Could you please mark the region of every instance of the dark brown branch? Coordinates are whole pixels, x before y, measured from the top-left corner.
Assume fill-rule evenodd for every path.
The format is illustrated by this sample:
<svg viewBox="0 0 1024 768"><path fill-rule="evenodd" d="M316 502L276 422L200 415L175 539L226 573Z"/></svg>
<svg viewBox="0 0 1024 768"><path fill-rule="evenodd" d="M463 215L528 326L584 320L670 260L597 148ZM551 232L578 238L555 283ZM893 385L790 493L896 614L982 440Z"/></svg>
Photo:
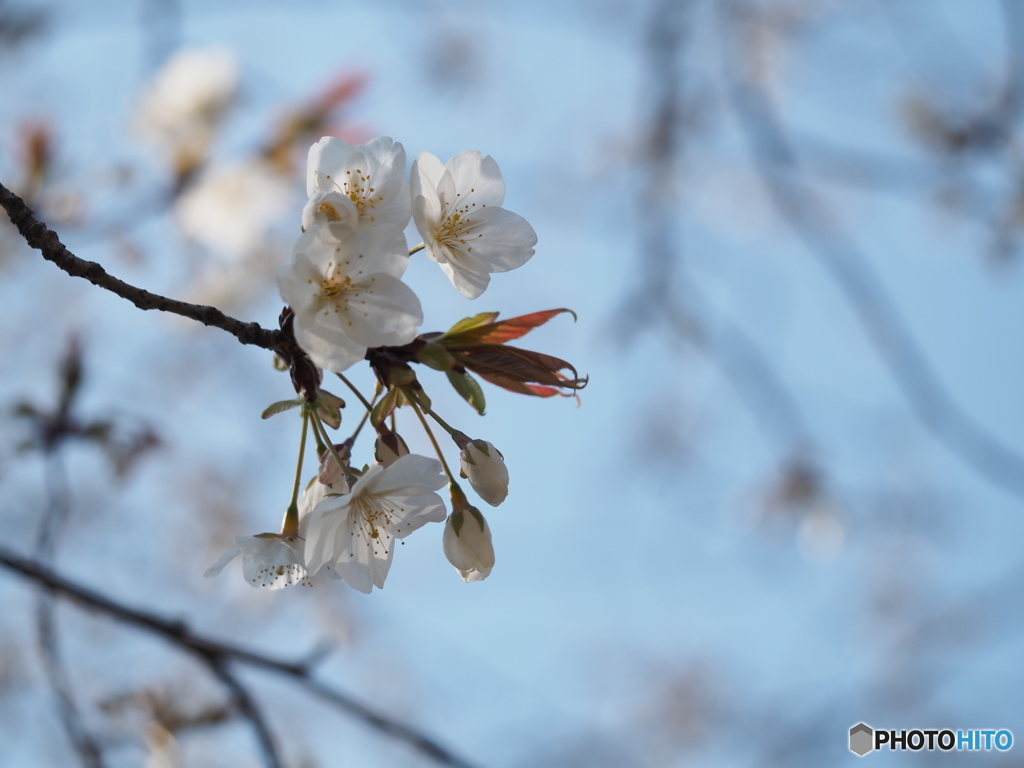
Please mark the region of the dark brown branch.
<svg viewBox="0 0 1024 768"><path fill-rule="evenodd" d="M778 212L846 295L870 338L919 419L934 436L981 476L1017 496L1024 496L1024 459L974 422L949 395L908 328L896 305L860 248L803 180L796 156L782 124L764 90L742 73L739 34L732 30L734 38L726 42L726 71L733 108L752 148L755 165ZM722 6L722 21L727 28L741 24L747 6L735 0Z"/></svg>
<svg viewBox="0 0 1024 768"><path fill-rule="evenodd" d="M171 313L195 320L205 325L219 328L233 335L242 343L278 352L290 361L294 355L294 348L281 331L265 329L255 322L246 323L229 316L214 307L192 304L167 298L133 286L112 276L99 264L76 257L60 241L57 234L36 219L32 211L21 198L0 184L0 205L5 209L12 223L31 247L40 251L45 259L52 262L71 276L80 277L129 301L141 310L157 310Z"/></svg>
<svg viewBox="0 0 1024 768"><path fill-rule="evenodd" d="M170 643L197 655L209 664L222 664L233 661L284 675L309 692L349 714L375 730L404 742L440 764L458 768L475 768L471 764L458 757L429 737L410 727L374 711L348 695L317 679L308 663L299 663L280 660L233 645L219 642L194 633L184 622L171 620L147 611L131 608L95 591L71 581L0 545L0 565L88 609L99 611L119 621L162 637Z"/></svg>
<svg viewBox="0 0 1024 768"><path fill-rule="evenodd" d="M224 659L208 659L207 663L211 670L218 678L231 692L238 712L252 725L264 754L266 765L270 768L283 768L283 763L280 758L274 739L260 709L246 687L238 680Z"/></svg>
<svg viewBox="0 0 1024 768"><path fill-rule="evenodd" d="M55 620L56 597L51 590L40 590L37 601L36 626L39 649L47 679L56 699L56 706L67 737L84 768L106 768L100 745L87 728L76 704L73 687L60 651L60 640ZM70 497L58 442L46 451L46 487L48 500L45 512L40 520L35 551L38 561L49 567L54 558L57 544L70 514ZM74 377L65 377L65 386L57 419L66 422L77 385Z"/></svg>

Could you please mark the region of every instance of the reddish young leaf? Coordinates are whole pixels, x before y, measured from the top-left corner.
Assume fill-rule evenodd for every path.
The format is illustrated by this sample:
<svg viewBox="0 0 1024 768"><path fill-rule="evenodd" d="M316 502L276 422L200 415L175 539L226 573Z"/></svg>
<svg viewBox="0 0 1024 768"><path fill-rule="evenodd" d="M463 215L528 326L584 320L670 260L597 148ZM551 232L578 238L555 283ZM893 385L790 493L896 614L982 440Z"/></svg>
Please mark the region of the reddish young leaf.
<svg viewBox="0 0 1024 768"><path fill-rule="evenodd" d="M481 323L468 327L462 326L463 321L440 339L441 343L450 348L464 345L488 343L493 344L501 344L523 336L533 329L543 324L560 313L569 312L576 318L574 311L564 308L532 313L502 321ZM483 316L478 315L474 320Z"/></svg>

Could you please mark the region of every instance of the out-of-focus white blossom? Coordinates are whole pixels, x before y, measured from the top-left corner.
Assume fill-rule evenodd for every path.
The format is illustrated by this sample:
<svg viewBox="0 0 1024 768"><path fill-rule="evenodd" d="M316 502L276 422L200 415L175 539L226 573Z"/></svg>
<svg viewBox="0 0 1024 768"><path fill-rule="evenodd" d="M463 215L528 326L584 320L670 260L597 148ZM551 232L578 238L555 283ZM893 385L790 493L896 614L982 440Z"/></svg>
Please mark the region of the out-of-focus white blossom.
<svg viewBox="0 0 1024 768"><path fill-rule="evenodd" d="M368 347L406 344L415 338L423 317L419 299L400 279L408 263L404 234L390 227L375 227L357 230L340 224L324 224L310 229L300 237L294 248L292 261L278 270L277 280L282 298L295 311L294 330L297 341L319 367L339 372L364 358Z"/></svg>
<svg viewBox="0 0 1024 768"><path fill-rule="evenodd" d="M489 442L481 440L472 440L461 450L460 457L462 475L468 479L473 488L482 499L492 506L500 505L508 494L509 474L501 453Z"/></svg>
<svg viewBox="0 0 1024 768"><path fill-rule="evenodd" d="M310 199L303 213L303 223L306 227L317 221L340 221L347 224L353 208L356 214L358 228L389 226L403 232L412 213L408 184L405 180L406 155L402 145L388 137L377 137L362 145L353 146L334 137L324 137L310 148L307 169L307 194ZM351 201L352 207L338 205L338 197Z"/></svg>
<svg viewBox="0 0 1024 768"><path fill-rule="evenodd" d="M236 260L257 250L266 243L271 225L287 207L291 198L288 182L264 163L257 161L209 168L200 179L180 196L175 205L175 211L182 233L206 246L216 253Z"/></svg>
<svg viewBox="0 0 1024 768"><path fill-rule="evenodd" d="M356 483L349 494L338 496L327 495L313 510L305 527L305 564L310 573L344 579L350 586L368 594L374 586L382 588L392 561L396 538L403 538L428 522L442 522L446 513L442 499L434 492L447 482L436 459L407 454L388 467L377 465L370 467Z"/></svg>
<svg viewBox="0 0 1024 768"><path fill-rule="evenodd" d="M413 164L411 174L411 192L413 199L413 216L430 258L437 262L458 290L470 300L481 295L489 283L491 273L508 271L521 266L533 256L537 237L531 225L522 217L503 208L505 185L497 164L490 156L482 157L480 151L470 150L459 154L443 165L435 155L423 152Z"/></svg>
<svg viewBox="0 0 1024 768"><path fill-rule="evenodd" d="M443 550L448 560L456 569L465 582L483 581L491 572L495 563L495 558L490 529L484 516L475 507L467 506L455 510L447 519L443 536Z"/></svg>
<svg viewBox="0 0 1024 768"><path fill-rule="evenodd" d="M187 155L201 158L227 108L235 98L239 82L239 64L234 54L225 48L184 49L171 56L142 95L134 120L134 128L140 134L152 137L169 146L178 156Z"/></svg>
<svg viewBox="0 0 1024 768"><path fill-rule="evenodd" d="M237 547L226 553L204 573L204 577L211 577L220 573L227 564L239 555L243 557L242 566L244 579L252 586L279 589L298 583L312 586L303 563L303 540L299 537L268 533L263 533L255 536L236 536L235 541Z"/></svg>

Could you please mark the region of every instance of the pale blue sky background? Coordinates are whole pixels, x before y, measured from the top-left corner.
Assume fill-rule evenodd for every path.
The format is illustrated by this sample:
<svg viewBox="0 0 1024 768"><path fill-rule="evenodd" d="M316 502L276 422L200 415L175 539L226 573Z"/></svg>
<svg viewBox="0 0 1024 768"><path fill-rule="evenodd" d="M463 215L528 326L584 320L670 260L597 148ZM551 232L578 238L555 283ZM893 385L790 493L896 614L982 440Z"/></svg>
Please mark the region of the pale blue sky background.
<svg viewBox="0 0 1024 768"><path fill-rule="evenodd" d="M837 765L856 760L846 749L846 728L862 719L879 727L1008 727L1024 739L1019 585L1024 504L976 476L921 429L840 292L770 208L722 95L714 15L701 3L690 61L711 122L687 151L678 229L688 277L759 343L801 406L828 473L828 492L846 533L842 550L824 562L802 556L793 525L757 525L757 510L784 458L764 438L728 382L697 353L647 333L626 349L612 335L624 297L637 281L637 210L642 173L634 162L646 113L645 7L607 3L261 4L182 3L182 44L230 46L242 61L244 99L216 151L240 158L257 147L274 117L346 66L369 72L371 85L349 114L361 124L443 159L470 147L495 156L508 182L506 206L529 219L540 235L535 259L469 303L424 258L414 258L406 278L423 300L426 330L442 330L464 316L493 309L510 316L561 305L578 311L579 323L561 316L520 343L570 360L592 378L581 402L531 400L487 387L488 415L481 420L429 370L421 378L450 423L501 448L512 475L509 501L488 513L499 563L486 583L463 585L440 552L441 526L419 532L398 552L385 589L366 598L339 584L279 593L251 591L231 568L215 581L200 576L236 534L272 529L287 502L298 435L298 419L258 420L262 407L290 395L287 377L270 370L268 355L219 333L135 309L23 253L0 272L0 403L52 397L50 374L71 330L83 333L90 367L84 411L120 409L151 419L168 442L122 489L111 493L97 459L83 450L72 455L77 512L60 554L61 570L129 601L187 619L197 628L287 656L325 641L339 643L324 671L367 702L430 731L460 754L484 766ZM820 185L900 306L911 330L957 401L1005 443L1024 453L1020 335L1024 325L1024 289L1018 261L994 265L986 258L987 234L976 223L944 215L923 196L874 195ZM840 4L778 55L778 92L787 122L851 146L927 159L902 126L899 103L913 87L971 90L970 65L999 73L1004 49L997 3L946 4L947 32L926 27L907 44L880 3ZM12 178L15 126L29 117L52 119L59 139L59 170L69 185L86 190L117 162L155 163L143 144L126 137L130 110L150 69L138 3L108 2L99 10L55 3L49 34L0 62L0 180ZM0 766L71 764L32 653L31 595L21 581L0 577L0 641L16 647L17 670L0 703ZM422 765L419 758L260 675L249 675L296 765ZM68 617L69 651L84 699L194 669L146 638L76 613ZM138 227L147 258L130 265L106 244L64 242L128 281L171 296L186 288L180 241L168 219ZM37 465L6 462L0 511L8 543L27 552L42 494ZM182 739L186 765L257 765L249 732L239 724ZM673 746L683 728L662 703L674 680L704 675L705 698L694 700L706 737L687 750ZM430 61L455 39L469 50L466 82L440 85L429 76ZM204 510L219 495L239 509L243 530L226 530ZM281 304L272 288L243 315L273 327ZM652 443L649 426L678 427L681 449L673 454ZM140 764L130 737L110 751L113 765ZM777 751L805 728L809 753ZM406 418L406 438L422 453L429 447ZM1011 765L1013 760L987 754L964 764ZM930 686L925 698L910 698L908 678Z"/></svg>

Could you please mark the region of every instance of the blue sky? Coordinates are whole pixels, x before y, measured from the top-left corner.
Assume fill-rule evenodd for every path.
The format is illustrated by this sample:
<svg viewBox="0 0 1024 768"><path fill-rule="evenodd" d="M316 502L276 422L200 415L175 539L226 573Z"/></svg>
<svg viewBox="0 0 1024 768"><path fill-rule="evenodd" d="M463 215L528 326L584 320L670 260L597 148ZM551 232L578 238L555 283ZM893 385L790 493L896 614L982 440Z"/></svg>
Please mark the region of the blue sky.
<svg viewBox="0 0 1024 768"><path fill-rule="evenodd" d="M540 235L535 259L518 271L496 276L484 297L469 303L425 258L413 259L406 278L423 300L426 330L442 330L464 316L499 309L505 317L563 305L577 310L524 338L521 345L567 358L592 378L577 409L571 400L538 401L487 388L488 414L481 420L428 371L423 383L454 426L499 445L513 477L508 502L488 512L499 563L486 583L464 585L440 553L440 525L409 538L381 592L365 597L336 584L305 594L254 592L230 570L207 582L200 574L236 534L271 528L287 501L298 435L298 419L258 420L263 406L289 396L287 377L270 370L268 355L212 331L140 312L25 255L3 267L0 403L32 391L38 400L70 330L84 333L91 367L83 408L127 410L153 420L169 443L121 489L107 489L96 459L77 451L70 463L81 509L60 555L62 569L123 597L278 653L301 653L324 639L339 644L324 670L363 698L436 734L460 753L487 766L589 765L572 746L592 741L638 765L764 765L774 736L736 745L743 724L762 735L774 717L790 732L817 722L835 730L821 759L846 760L845 728L861 719L882 726L1016 727L1021 704L1019 606L1002 580L1018 569L1022 502L991 486L931 439L912 413L842 293L777 216L750 164L749 152L723 99L714 15L700 6L689 73L708 122L687 146L676 227L688 279L760 346L800 405L826 469L828 511L841 521L843 548L825 562L802 556L795 522L758 523L758 511L785 458L763 435L727 380L699 353L651 330L626 347L614 338L623 300L637 282L642 170L636 162L646 108L643 11L609 4L275 5L183 3L182 44L230 46L242 61L244 98L216 150L221 157L243 157L257 147L269 121L343 67L367 71L372 82L351 113L360 124L444 159L470 147L495 156L508 183L506 206L528 218ZM949 392L976 421L1024 453L1019 335L1024 319L1020 265L986 260L987 232L975 222L943 214L927 195L870 194L818 181L816 185L868 257ZM950 31L982 69L999 72L1002 40L995 3L975 12L946 2L947 20L902 43L880 9L828 12L778 53L775 87L782 111L791 124L850 146L930 162L903 127L900 107L910 88L935 88L920 72L973 96L968 69L935 60ZM110 2L110 17L70 6L55 13L51 33L0 64L0 139L9 147L20 120L52 119L60 142L60 170L69 186L86 189L119 162L159 170L144 145L125 136L130 111L151 68L136 5ZM409 754L255 676L281 725L319 764L421 764ZM186 289L190 270L171 220L157 218L135 230L146 259L128 264L109 243L64 242L133 283L174 296ZM695 669L708 677L707 738L689 750L657 747L663 692ZM36 765L58 726L35 672L18 689L34 714L1 764ZM33 505L41 498L37 467L23 460L3 475L10 501L0 507L13 545L29 548ZM963 620L979 634L948 646L943 633L908 647L911 629L992 594L1007 607ZM83 691L99 695L115 686L94 645L112 631L76 615ZM115 647L140 660L112 675L124 687L159 678L167 653L118 630ZM12 609L4 631L31 657L30 604L22 583L4 578L0 593ZM929 697L904 702L886 685L907 686L896 670L907 646L935 685ZM202 481L229 497L245 530L207 526ZM431 62L457 42L469 52L459 81L440 85L429 77ZM272 286L243 315L271 327L281 306ZM197 764L215 764L218 754L203 734L181 743ZM233 726L218 735L250 761L256 759L245 729ZM414 450L429 450L409 419L399 419ZM673 451L652 438L652 424L679 438ZM13 174L13 155L0 153L3 183ZM125 203L96 191L96 208Z"/></svg>

